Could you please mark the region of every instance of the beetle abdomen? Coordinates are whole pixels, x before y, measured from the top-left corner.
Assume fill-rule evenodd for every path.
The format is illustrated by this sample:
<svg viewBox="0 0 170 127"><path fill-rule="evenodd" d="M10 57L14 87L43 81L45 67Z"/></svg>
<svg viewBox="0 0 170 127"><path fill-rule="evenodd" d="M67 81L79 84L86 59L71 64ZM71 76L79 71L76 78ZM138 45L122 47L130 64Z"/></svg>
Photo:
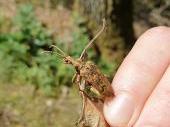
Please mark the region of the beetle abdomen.
<svg viewBox="0 0 170 127"><path fill-rule="evenodd" d="M110 86L110 82L109 81L104 75L104 73L103 75L94 63L93 65L93 63L89 61L85 63L82 67L80 71L80 74L83 79L87 82L89 82L87 83L92 85L92 87L93 87L99 91L101 95L102 94L105 93L108 86Z"/></svg>

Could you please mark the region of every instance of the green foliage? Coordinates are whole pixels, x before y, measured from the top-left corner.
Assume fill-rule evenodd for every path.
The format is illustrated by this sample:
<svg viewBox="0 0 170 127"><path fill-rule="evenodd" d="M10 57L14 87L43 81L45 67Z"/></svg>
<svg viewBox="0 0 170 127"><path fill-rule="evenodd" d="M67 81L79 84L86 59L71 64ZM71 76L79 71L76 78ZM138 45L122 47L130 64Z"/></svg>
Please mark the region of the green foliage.
<svg viewBox="0 0 170 127"><path fill-rule="evenodd" d="M44 28L42 24L35 18L34 11L33 7L30 5L22 5L19 9L16 16L13 20L13 24L11 30L9 33L0 35L0 60L1 60L0 64L1 68L0 69L0 73L1 81L13 83L33 84L37 87L41 87L48 91L50 89L57 84L55 80L56 74L54 74L54 69L55 71L58 65L56 67L56 57L53 55L47 57L41 53L45 47L49 47L52 43L53 39L50 33L46 28Z"/></svg>

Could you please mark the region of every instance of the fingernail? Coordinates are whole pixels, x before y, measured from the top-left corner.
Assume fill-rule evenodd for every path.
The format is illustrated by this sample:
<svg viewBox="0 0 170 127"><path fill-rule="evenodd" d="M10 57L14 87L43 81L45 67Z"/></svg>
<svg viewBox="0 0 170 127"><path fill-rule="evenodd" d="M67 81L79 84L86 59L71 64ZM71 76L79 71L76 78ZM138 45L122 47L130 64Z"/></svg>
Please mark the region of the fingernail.
<svg viewBox="0 0 170 127"><path fill-rule="evenodd" d="M125 126L127 126L134 112L136 105L135 107L135 102L133 97L132 97L128 94L122 94L118 95L111 101L105 103L104 108L104 114L107 122L112 126L120 127Z"/></svg>

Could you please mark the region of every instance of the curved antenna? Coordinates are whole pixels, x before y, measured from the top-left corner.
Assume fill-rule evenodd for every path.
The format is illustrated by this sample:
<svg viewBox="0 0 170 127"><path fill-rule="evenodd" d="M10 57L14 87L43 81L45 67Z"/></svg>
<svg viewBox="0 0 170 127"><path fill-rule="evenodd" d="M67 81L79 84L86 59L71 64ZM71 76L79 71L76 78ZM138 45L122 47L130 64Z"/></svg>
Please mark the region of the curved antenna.
<svg viewBox="0 0 170 127"><path fill-rule="evenodd" d="M65 56L59 53L55 52L54 53L58 55L56 56L60 56L58 57L64 58ZM52 55L53 51L43 51L40 53L47 53L47 54L51 53Z"/></svg>
<svg viewBox="0 0 170 127"><path fill-rule="evenodd" d="M94 37L86 46L82 52L80 58L81 59L86 51L91 45L99 36L104 30L106 25L106 22L105 18L101 21L103 21L103 25L101 29Z"/></svg>
<svg viewBox="0 0 170 127"><path fill-rule="evenodd" d="M49 47L56 48L61 54L59 55L66 56L66 54L58 47L54 45L52 45ZM58 52L58 54L59 54L59 53Z"/></svg>

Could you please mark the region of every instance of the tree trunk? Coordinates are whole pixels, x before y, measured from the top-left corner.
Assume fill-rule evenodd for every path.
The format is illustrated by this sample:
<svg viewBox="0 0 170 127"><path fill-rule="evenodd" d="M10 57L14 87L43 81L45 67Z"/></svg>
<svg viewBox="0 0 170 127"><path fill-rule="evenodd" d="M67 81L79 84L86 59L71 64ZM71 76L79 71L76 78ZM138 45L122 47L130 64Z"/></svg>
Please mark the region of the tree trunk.
<svg viewBox="0 0 170 127"><path fill-rule="evenodd" d="M81 13L85 18L87 22L88 31L93 37L96 33L96 29L97 31L100 27L102 19L105 18L107 22L107 27L105 31L97 40L95 44L98 48L100 51L102 56L103 56L109 60L113 60L119 62L121 61L124 56L124 50L132 46L134 41L134 36L132 24L133 22L132 14L133 8L132 0L79 0L79 10Z"/></svg>

